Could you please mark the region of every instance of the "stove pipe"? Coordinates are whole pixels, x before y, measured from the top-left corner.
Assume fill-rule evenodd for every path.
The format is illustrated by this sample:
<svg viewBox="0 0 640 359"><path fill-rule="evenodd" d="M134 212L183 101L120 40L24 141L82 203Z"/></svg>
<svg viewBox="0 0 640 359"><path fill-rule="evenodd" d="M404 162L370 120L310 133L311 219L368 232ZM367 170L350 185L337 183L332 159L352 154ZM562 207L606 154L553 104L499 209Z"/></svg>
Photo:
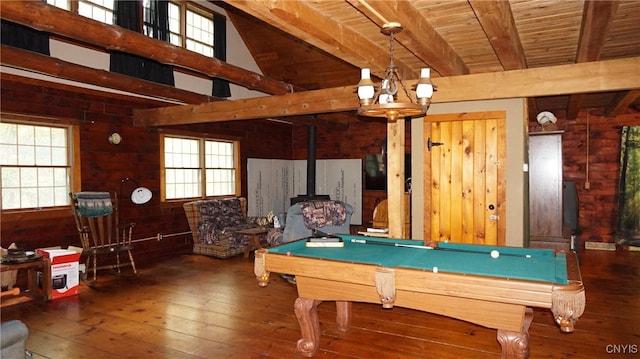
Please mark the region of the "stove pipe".
<svg viewBox="0 0 640 359"><path fill-rule="evenodd" d="M313 125L308 125L308 144L307 149L308 153L307 164L307 177L306 181L307 189L307 195L310 197L315 197L316 177L316 127Z"/></svg>
<svg viewBox="0 0 640 359"><path fill-rule="evenodd" d="M314 199L330 199L330 195L316 195L315 191L316 187L316 128L313 124L308 126L307 163L307 174L306 178L307 194L298 196L290 199L291 205L296 203Z"/></svg>

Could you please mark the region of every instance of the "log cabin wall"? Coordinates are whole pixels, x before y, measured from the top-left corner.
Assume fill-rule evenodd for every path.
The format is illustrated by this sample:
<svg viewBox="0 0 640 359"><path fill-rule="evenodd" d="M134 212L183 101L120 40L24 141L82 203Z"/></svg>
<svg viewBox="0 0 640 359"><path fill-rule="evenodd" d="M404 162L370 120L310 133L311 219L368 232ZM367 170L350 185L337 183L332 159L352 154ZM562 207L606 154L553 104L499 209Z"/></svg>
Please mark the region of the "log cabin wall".
<svg viewBox="0 0 640 359"><path fill-rule="evenodd" d="M136 262L153 262L178 253L190 252L192 247L192 235L168 236L175 233L188 232L189 228L181 202L172 204L160 204L159 137L157 128L133 127L132 109L159 106L154 101L135 99L115 95L110 99L90 93L69 92L63 88L47 89L37 84L20 84L3 78L1 85L1 110L5 113L14 113L34 116L53 117L76 121L80 127L82 189L97 191L112 190L119 191L122 179L129 177L136 180L140 185L150 188L153 193L152 201L144 205L135 205L127 198L135 185L128 183L124 184L120 210L122 221L135 221L134 239L156 238L159 232L164 236L161 241L149 240L137 243L135 250ZM219 123L180 127L179 129L195 132L217 134L222 136L240 139L242 171L242 178L246 177L246 163L248 157L271 158L291 158L292 131L289 125L260 120L229 123ZM29 249L53 246L81 246L70 210L68 216L53 218L3 216L0 233L3 248L15 241L20 247ZM119 145L111 145L106 138L116 130L124 138ZM247 196L246 181L242 181L242 195Z"/></svg>
<svg viewBox="0 0 640 359"><path fill-rule="evenodd" d="M621 130L623 126L640 125L640 114L624 114L611 118L606 117L601 110L594 109L587 111L581 111L575 120L567 120L562 113L556 113L558 129L564 131L562 138L563 162L563 180L576 182L579 201L579 223L581 230L580 239L583 246L585 241L615 243L615 234L617 210L617 203L621 142ZM587 158L587 115L589 119L589 155ZM536 124L530 126L530 132L540 131L540 126ZM585 189L585 183L587 179L587 160L588 162L588 180L590 184L589 189Z"/></svg>
<svg viewBox="0 0 640 359"><path fill-rule="evenodd" d="M109 99L89 93L72 93L60 88L44 88L35 83L27 85L5 80L1 83L1 111L38 116L55 117L76 120L80 124L82 180L84 190L118 190L122 179L129 176L152 190L155 196L149 204L137 206L125 201L121 206L122 217L136 222L135 239L189 231L188 225L181 205L161 205L159 199L159 142L156 128L132 127L131 109L159 106L152 101L127 99L117 96ZM568 121L558 114L558 127L565 132L563 136L564 179L576 181L580 203L580 225L582 229L581 241L614 242L621 126L640 124L640 114L626 114L608 119L598 110L589 110L590 132L589 176L590 190L583 189L586 178L586 132L587 112L581 112L576 120ZM307 127L302 125L293 126L274 122L253 120L248 121L182 126L182 130L208 132L241 139L242 176L246 178L246 159L250 157L267 158L306 159ZM370 153L378 153L386 135L386 123L371 121L360 121L345 127L319 126L317 130L317 159L361 158ZM3 246L15 241L24 248L79 245L79 240L70 214L61 218L16 219L8 221L3 217L0 235ZM177 253L191 252L192 242L190 234L140 242L135 249L137 262L153 262ZM363 190L363 227L367 225L377 201L386 198L386 192ZM118 147L108 143L107 137L113 130L123 134L123 141ZM247 196L246 180L242 182L242 195ZM531 125L530 131L540 130L535 125ZM407 153L411 143L407 139Z"/></svg>

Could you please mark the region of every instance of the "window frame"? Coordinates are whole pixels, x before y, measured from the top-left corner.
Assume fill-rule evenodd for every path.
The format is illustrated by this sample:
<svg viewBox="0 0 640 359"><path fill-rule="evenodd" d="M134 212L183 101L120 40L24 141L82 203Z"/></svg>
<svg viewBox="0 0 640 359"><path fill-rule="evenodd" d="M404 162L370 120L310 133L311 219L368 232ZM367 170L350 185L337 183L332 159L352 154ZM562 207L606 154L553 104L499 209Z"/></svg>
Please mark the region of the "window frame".
<svg viewBox="0 0 640 359"><path fill-rule="evenodd" d="M183 48L200 54L207 57L214 58L216 44L215 43L215 35L214 31L215 27L214 20L214 12L205 10L199 7L192 4L185 4L184 17L184 25L183 44ZM210 45L203 42L194 38L187 37L187 15L186 17L188 11L207 19L211 21L212 27L211 38L212 36L212 44ZM193 41L195 43L205 47L211 46L211 56L206 55L196 51L187 48L187 40Z"/></svg>
<svg viewBox="0 0 640 359"><path fill-rule="evenodd" d="M81 190L80 141L80 133L79 126L76 121L62 118L42 117L20 114L4 112L0 112L0 117L3 122L30 125L41 125L51 127L57 127L66 128L68 132L67 145L70 172L69 187L69 192L77 192ZM70 201L68 205L39 208L31 208L1 209L2 222L9 222L35 219L68 217L71 206Z"/></svg>
<svg viewBox="0 0 640 359"><path fill-rule="evenodd" d="M202 43L198 41L187 37L187 10L195 13L201 16L210 18L212 22L214 17L215 11L198 5L192 2L185 2L171 1L169 2L177 6L180 10L180 31L179 35L181 39L181 45L173 45L175 46L179 46L184 49L206 56L198 52L191 50L187 48L187 39L200 43ZM213 54L215 54L215 34L211 34L214 36L214 42L212 46L212 54L211 58L214 58Z"/></svg>
<svg viewBox="0 0 640 359"><path fill-rule="evenodd" d="M205 134L182 131L165 131L159 133L160 181L160 199L161 203L175 203L214 198L237 197L241 196L242 171L241 166L241 142L239 138L228 136L215 136L211 134L203 133ZM165 155L165 137L188 139L197 140L198 142L199 153L198 164L200 172L200 190L201 195L194 197L174 198L166 199L166 178ZM233 145L235 178L234 189L234 193L210 196L206 196L206 174L207 168L205 164L205 141L213 141L230 143Z"/></svg>
<svg viewBox="0 0 640 359"><path fill-rule="evenodd" d="M98 9L106 13L110 13L112 22L110 23L99 20L93 17L86 16L87 18L95 20L108 25L114 25L115 18L114 9L110 9L100 4L94 3L93 0L73 0L71 3L71 9L77 14L81 16L85 16L80 14L80 3L85 3L92 8L92 16L94 9Z"/></svg>

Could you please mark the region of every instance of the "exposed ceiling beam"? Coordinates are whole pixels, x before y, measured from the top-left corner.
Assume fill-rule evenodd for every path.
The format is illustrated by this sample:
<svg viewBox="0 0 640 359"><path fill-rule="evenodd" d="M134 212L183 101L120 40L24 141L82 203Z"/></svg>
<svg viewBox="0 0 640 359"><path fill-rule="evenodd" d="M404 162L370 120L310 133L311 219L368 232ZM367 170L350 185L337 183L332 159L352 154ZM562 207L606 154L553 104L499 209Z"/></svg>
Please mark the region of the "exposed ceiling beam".
<svg viewBox="0 0 640 359"><path fill-rule="evenodd" d="M165 41L156 40L142 34L127 30L118 26L108 25L55 7L40 1L0 1L0 16L4 19L42 31L58 35L108 50L126 52L155 60L162 63L184 68L209 76L225 79L240 86L270 94L285 94L293 91L293 86L229 64L173 45Z"/></svg>
<svg viewBox="0 0 640 359"><path fill-rule="evenodd" d="M580 93L576 94L573 94L569 97L565 114L565 118L568 120L574 120L576 119L581 108L584 102L585 97L585 93Z"/></svg>
<svg viewBox="0 0 640 359"><path fill-rule="evenodd" d="M355 66L361 68L371 68L371 73L382 78L389 63L389 54L388 47L380 47L369 39L357 33L327 17L316 10L299 1L282 1L260 0L249 1L241 0L225 0L224 2L262 21L272 25L287 33ZM413 73L414 69L400 61L395 61L396 66L401 74Z"/></svg>
<svg viewBox="0 0 640 359"><path fill-rule="evenodd" d="M139 96L133 96L130 94L124 94L116 92L106 92L90 88L71 86L68 84L57 82L52 82L45 79L29 77L25 77L19 74L15 74L4 72L0 72L0 84L3 89L10 89L14 86L21 86L28 85L44 89L54 89L61 92L69 92L92 96L107 98L112 101L117 102L135 104L134 106L153 107L168 106L167 102L154 98ZM28 104L28 101L8 101L3 99L0 105L3 111L22 113L30 113L34 108L25 108L17 110L12 107L17 103L24 104ZM68 117L71 118L77 117L82 119L87 113L86 109L69 107L68 112ZM48 109L44 108L44 113L49 113ZM45 104L44 107L50 106Z"/></svg>
<svg viewBox="0 0 640 359"><path fill-rule="evenodd" d="M389 1L345 0L348 2L380 27L387 22L400 22L404 30L393 37L404 47L442 76L463 75L469 73L469 69L459 56L434 28L428 22L421 13L414 8L409 1ZM402 78L418 77L417 69L413 69L410 73L401 73ZM411 21L403 21L409 19Z"/></svg>
<svg viewBox="0 0 640 359"><path fill-rule="evenodd" d="M52 76L58 78L141 95L161 99L165 99L175 102L180 102L188 104L199 104L222 100L211 96L204 95L149 81L138 79L112 72L92 68L68 62L37 53L2 45L0 49L1 54L0 61L4 66Z"/></svg>
<svg viewBox="0 0 640 359"><path fill-rule="evenodd" d="M628 75L636 72L640 65L640 57L613 60L499 72L435 78L432 80L439 90L435 93L432 102L436 103L511 98L520 98L592 92L616 91L630 89L640 89L640 77ZM208 104L177 106L155 109L134 111L134 124L138 126L149 126L228 121L347 111L355 111L359 105L357 97L353 92L353 87L339 87L328 89L301 92L271 97L217 102Z"/></svg>
<svg viewBox="0 0 640 359"><path fill-rule="evenodd" d="M618 0L604 1L586 0L584 4L582 21L576 59L577 63L599 60L602 49L606 41L613 20L618 8ZM570 95L566 113L566 119L571 120L576 119L584 99L584 95Z"/></svg>
<svg viewBox="0 0 640 359"><path fill-rule="evenodd" d="M134 125L141 126L175 125L197 123L218 122L264 118L279 118L291 116L318 114L351 110L360 103L353 93L353 88L340 87L336 88L299 92L291 94L219 102L220 106L211 107L207 104L178 106L159 108L149 112L145 110L134 110ZM344 94L349 93L349 98Z"/></svg>
<svg viewBox="0 0 640 359"><path fill-rule="evenodd" d="M595 0L586 0L584 6L583 15L577 52L576 62L598 61L600 58L601 51L606 41L613 20L617 11L619 2L618 0L601 1Z"/></svg>
<svg viewBox="0 0 640 359"><path fill-rule="evenodd" d="M623 113L625 109L629 108L634 102L640 98L640 90L633 90L629 91L623 91L618 94L605 110L605 116L610 117L614 117L618 115Z"/></svg>
<svg viewBox="0 0 640 359"><path fill-rule="evenodd" d="M498 0L468 0L497 56L505 70L523 69L527 67L526 59L509 2Z"/></svg>

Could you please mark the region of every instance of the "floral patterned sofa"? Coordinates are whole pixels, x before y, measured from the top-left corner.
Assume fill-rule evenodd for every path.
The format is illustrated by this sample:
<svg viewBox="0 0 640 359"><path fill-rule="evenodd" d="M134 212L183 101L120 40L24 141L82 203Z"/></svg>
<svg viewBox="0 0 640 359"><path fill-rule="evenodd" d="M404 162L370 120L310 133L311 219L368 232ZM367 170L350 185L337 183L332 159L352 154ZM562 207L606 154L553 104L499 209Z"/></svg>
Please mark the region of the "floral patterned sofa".
<svg viewBox="0 0 640 359"><path fill-rule="evenodd" d="M257 221L259 217L247 217L246 198L238 197L217 199L192 201L183 205L192 234L194 243L194 253L221 258L228 258L243 253L246 246L250 240L249 236L236 233L237 230L258 227Z"/></svg>

